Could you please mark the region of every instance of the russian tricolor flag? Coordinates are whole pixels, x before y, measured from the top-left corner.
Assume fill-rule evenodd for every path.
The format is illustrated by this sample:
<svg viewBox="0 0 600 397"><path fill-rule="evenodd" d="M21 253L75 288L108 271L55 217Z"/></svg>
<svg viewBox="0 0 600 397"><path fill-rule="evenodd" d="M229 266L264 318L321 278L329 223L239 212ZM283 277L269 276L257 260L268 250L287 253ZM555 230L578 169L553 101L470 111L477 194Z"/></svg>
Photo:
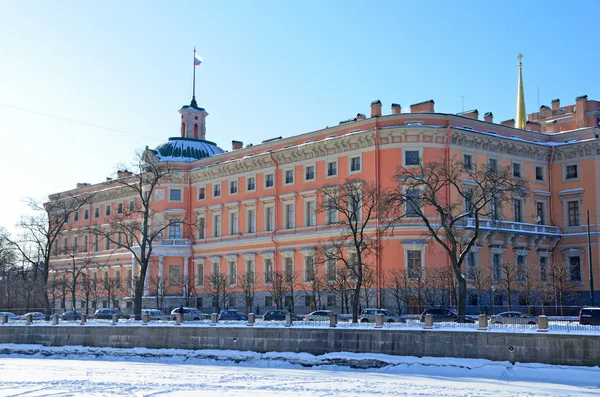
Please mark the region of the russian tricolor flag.
<svg viewBox="0 0 600 397"><path fill-rule="evenodd" d="M202 62L202 58L196 54L194 54L194 64L195 66L199 66Z"/></svg>

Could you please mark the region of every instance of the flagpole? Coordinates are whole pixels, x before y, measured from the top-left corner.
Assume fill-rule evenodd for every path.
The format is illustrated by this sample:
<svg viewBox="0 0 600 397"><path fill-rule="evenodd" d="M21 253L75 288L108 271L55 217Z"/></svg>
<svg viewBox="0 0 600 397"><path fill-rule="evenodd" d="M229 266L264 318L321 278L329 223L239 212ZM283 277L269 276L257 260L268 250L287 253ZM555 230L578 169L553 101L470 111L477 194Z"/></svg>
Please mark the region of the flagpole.
<svg viewBox="0 0 600 397"><path fill-rule="evenodd" d="M193 97L192 99L194 103L195 101L195 73L196 67L195 63L196 53L196 48L194 47L193 65Z"/></svg>

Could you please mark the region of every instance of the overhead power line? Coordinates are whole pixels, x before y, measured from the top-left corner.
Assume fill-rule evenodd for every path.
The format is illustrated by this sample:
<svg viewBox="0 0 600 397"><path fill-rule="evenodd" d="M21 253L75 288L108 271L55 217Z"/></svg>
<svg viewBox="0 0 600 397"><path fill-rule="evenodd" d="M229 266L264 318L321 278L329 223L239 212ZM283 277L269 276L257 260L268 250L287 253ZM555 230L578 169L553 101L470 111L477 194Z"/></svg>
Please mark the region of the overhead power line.
<svg viewBox="0 0 600 397"><path fill-rule="evenodd" d="M122 130L109 127L106 127L86 122L75 120L68 118L63 117L49 114L32 110L22 108L10 105L0 103L0 106L11 109L25 112L42 116L55 119L69 122L82 125L93 128L116 132L134 136L149 139L158 141L162 142L163 140Z"/></svg>

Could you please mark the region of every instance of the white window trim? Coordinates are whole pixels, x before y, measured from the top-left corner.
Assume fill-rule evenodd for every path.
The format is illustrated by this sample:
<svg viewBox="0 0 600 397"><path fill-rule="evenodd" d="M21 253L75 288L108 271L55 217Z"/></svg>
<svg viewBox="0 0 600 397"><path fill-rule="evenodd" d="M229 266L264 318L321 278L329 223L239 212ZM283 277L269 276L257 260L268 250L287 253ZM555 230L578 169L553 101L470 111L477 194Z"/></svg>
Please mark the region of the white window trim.
<svg viewBox="0 0 600 397"><path fill-rule="evenodd" d="M339 166L338 159L334 159L336 160L326 160L325 163L325 175L326 179L329 178L335 178L339 176ZM336 173L333 175L329 175L328 172L330 162L331 163L335 163L336 165Z"/></svg>
<svg viewBox="0 0 600 397"><path fill-rule="evenodd" d="M199 185L201 186L197 186L197 201L202 201L206 200L207 196L207 192L206 185ZM200 198L199 196L200 190L201 189L204 188L204 198Z"/></svg>
<svg viewBox="0 0 600 397"><path fill-rule="evenodd" d="M473 254L473 267L476 273L479 269L479 264L480 260L479 255L480 251L480 247L478 246L472 246L472 247L469 252ZM467 260L465 258L465 271L467 282L471 282L471 283L475 281L475 279L470 277L467 264Z"/></svg>
<svg viewBox="0 0 600 397"><path fill-rule="evenodd" d="M229 235L233 236L235 235L239 235L239 212L237 208L233 209L230 209L226 212L228 212L229 230ZM232 216L233 214L237 214L236 225L236 229L237 229L235 233L233 233L232 228L233 223L232 222Z"/></svg>
<svg viewBox="0 0 600 397"><path fill-rule="evenodd" d="M350 155L347 157L348 165L348 173L349 175L362 173L364 166L364 165L362 157L362 153L358 153L360 154ZM360 164L360 169L355 171L351 171L352 163L352 159L354 158L359 158ZM339 174L339 169L338 172Z"/></svg>
<svg viewBox="0 0 600 397"><path fill-rule="evenodd" d="M317 180L317 168L316 163L312 163L308 164L305 164L303 167L303 180L305 183L308 182L316 182ZM306 172L308 167L313 167L314 173L313 171L313 175L314 175L312 179L307 179L306 176Z"/></svg>
<svg viewBox="0 0 600 397"><path fill-rule="evenodd" d="M220 182L216 182L211 185L211 193L213 198L215 198L222 197L223 195L222 183ZM215 195L215 187L216 185L220 186L219 193L219 195Z"/></svg>
<svg viewBox="0 0 600 397"><path fill-rule="evenodd" d="M239 178L235 179L229 179L228 182L227 187L228 185L228 194L229 196L233 196L238 195L240 189L239 182ZM234 193L231 192L232 183L236 182L236 192Z"/></svg>
<svg viewBox="0 0 600 397"><path fill-rule="evenodd" d="M265 190L268 189L274 189L275 187L275 172L267 172L263 173L263 187ZM272 175L273 177L273 185L271 186L267 186L267 177L268 175Z"/></svg>
<svg viewBox="0 0 600 397"><path fill-rule="evenodd" d="M168 194L169 194L168 198L168 202L183 202L184 200L184 192L183 188L168 188ZM179 190L181 199L179 200L172 200L171 197L171 191L175 191L173 190Z"/></svg>
<svg viewBox="0 0 600 397"><path fill-rule="evenodd" d="M292 230L296 228L296 205L295 201L290 201L286 202L283 202L283 229L288 230ZM289 205L293 206L293 212L292 227L288 227L287 210L287 206Z"/></svg>
<svg viewBox="0 0 600 397"><path fill-rule="evenodd" d="M245 186L246 192L255 192L257 189L257 180L256 175L247 175L245 179ZM249 181L252 177L254 180L254 189L248 189L248 185ZM239 192L239 188L238 186L238 190Z"/></svg>
<svg viewBox="0 0 600 397"><path fill-rule="evenodd" d="M295 171L295 167L288 167L283 169L283 182L284 186L291 186L295 184L296 178ZM286 181L287 179L286 175L288 171L292 171L293 179L291 183L289 183Z"/></svg>
<svg viewBox="0 0 600 397"><path fill-rule="evenodd" d="M583 192L577 192L570 194L565 194L561 195L559 191L560 198L563 209L563 219L564 229L571 229L581 228L583 225L582 204L583 198ZM579 226L569 226L569 214L568 203L572 201L577 201L579 210Z"/></svg>
<svg viewBox="0 0 600 397"><path fill-rule="evenodd" d="M580 248L570 248L562 251L565 258L565 262L567 274L567 283L574 285L581 285L584 283L583 260L584 262L584 250ZM570 280L570 257L579 257L579 267L580 267L579 271L581 280L575 281Z"/></svg>
<svg viewBox="0 0 600 397"><path fill-rule="evenodd" d="M521 161L517 161L513 160L511 163L511 175L513 178L524 179L524 163ZM520 176L516 177L515 175L514 177L514 165L516 164L520 166Z"/></svg>
<svg viewBox="0 0 600 397"><path fill-rule="evenodd" d="M304 226L307 227L313 227L317 226L317 205L316 198L317 197L313 196L309 198L303 198L303 210ZM314 204L314 208L315 214L314 219L314 223L313 225L309 225L309 213L308 208L309 202L315 203Z"/></svg>
<svg viewBox="0 0 600 397"><path fill-rule="evenodd" d="M542 164L535 164L534 162L534 169L533 182L536 183L546 183L547 180L546 175L546 166ZM536 167L540 167L542 170L542 180L538 180L536 177Z"/></svg>
<svg viewBox="0 0 600 397"><path fill-rule="evenodd" d="M194 259L194 285L199 288L203 287L204 285L204 277L206 272L205 263L205 258L201 257L202 258L198 258ZM202 269L202 273L203 277L199 279L198 276L199 271L198 270L200 266L204 269ZM200 283L197 282L200 281Z"/></svg>
<svg viewBox="0 0 600 397"><path fill-rule="evenodd" d="M403 243L404 266L404 270L406 278L412 281L417 280L409 277L408 266L408 251L421 251L421 272L423 282L426 276L426 260L425 253L427 244L423 243L417 243L409 244Z"/></svg>
<svg viewBox="0 0 600 397"><path fill-rule="evenodd" d="M245 233L248 234L256 234L257 232L257 210L256 206L250 206L246 208L246 224ZM254 218L253 227L254 231L253 232L249 231L251 223L250 222L250 217L249 215L250 211L254 211Z"/></svg>
<svg viewBox="0 0 600 397"><path fill-rule="evenodd" d="M565 182L572 182L579 181L581 177L581 170L580 163L576 161L575 162L571 161L572 162L564 163L562 166L562 181ZM575 178L567 178L567 167L569 166L573 166L573 165L577 166L577 177Z"/></svg>
<svg viewBox="0 0 600 397"><path fill-rule="evenodd" d="M546 251L537 251L538 257L537 265L538 269L537 268L538 275L538 280L543 283L544 282L549 283L551 278L550 271L550 252ZM542 282L541 277L541 263L540 258L543 258L542 257L546 258L547 275L547 280Z"/></svg>
<svg viewBox="0 0 600 397"><path fill-rule="evenodd" d="M470 156L471 160L471 166L470 170L472 171L476 169L476 157L474 153L470 152L462 152L463 158L462 157L463 165L463 169L464 167L464 156Z"/></svg>
<svg viewBox="0 0 600 397"><path fill-rule="evenodd" d="M218 238L222 237L223 233L222 226L222 212L212 213L212 237L214 238ZM219 224L219 233L218 236L216 232L217 230L217 224ZM217 215L219 218L219 222L217 223L216 219Z"/></svg>
<svg viewBox="0 0 600 397"><path fill-rule="evenodd" d="M496 284L500 282L500 280L494 277L493 258L494 253L499 255L499 260L500 272L502 276L503 271L502 266L504 263L504 254L506 250L506 248L502 247L490 247L490 264L491 276L492 284Z"/></svg>
<svg viewBox="0 0 600 397"><path fill-rule="evenodd" d="M275 222L276 217L275 214L275 204L273 203L271 204L263 204L263 218L264 223L263 223L265 232L266 231L271 232L275 231L276 227ZM268 230L267 228L268 222L268 213L267 209L270 208L273 210L273 225L272 230Z"/></svg>
<svg viewBox="0 0 600 397"><path fill-rule="evenodd" d="M419 161L420 163L423 159L423 146L419 146L407 145L402 147L402 155L401 153L402 159L401 157L402 166L406 168L416 168L420 167L420 164L412 165L410 165L406 164L406 152L413 151L417 151L419 155Z"/></svg>
<svg viewBox="0 0 600 397"><path fill-rule="evenodd" d="M514 223L515 222L524 223L528 223L526 222L525 211L525 200L521 197L513 197L512 200L512 210L513 214L512 214ZM514 203L517 201L521 202L520 203L520 215L521 221L517 221L515 218L515 210Z"/></svg>

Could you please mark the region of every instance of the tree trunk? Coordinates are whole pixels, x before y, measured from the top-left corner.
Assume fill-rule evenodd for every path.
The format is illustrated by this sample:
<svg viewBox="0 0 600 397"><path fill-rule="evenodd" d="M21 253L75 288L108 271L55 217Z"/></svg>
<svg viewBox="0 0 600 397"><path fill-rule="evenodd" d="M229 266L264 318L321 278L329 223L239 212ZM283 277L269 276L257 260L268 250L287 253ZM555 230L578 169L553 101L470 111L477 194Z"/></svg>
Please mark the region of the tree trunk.
<svg viewBox="0 0 600 397"><path fill-rule="evenodd" d="M457 314L457 320L460 324L465 322L466 306L467 286L465 278L461 275L458 279L458 291Z"/></svg>

